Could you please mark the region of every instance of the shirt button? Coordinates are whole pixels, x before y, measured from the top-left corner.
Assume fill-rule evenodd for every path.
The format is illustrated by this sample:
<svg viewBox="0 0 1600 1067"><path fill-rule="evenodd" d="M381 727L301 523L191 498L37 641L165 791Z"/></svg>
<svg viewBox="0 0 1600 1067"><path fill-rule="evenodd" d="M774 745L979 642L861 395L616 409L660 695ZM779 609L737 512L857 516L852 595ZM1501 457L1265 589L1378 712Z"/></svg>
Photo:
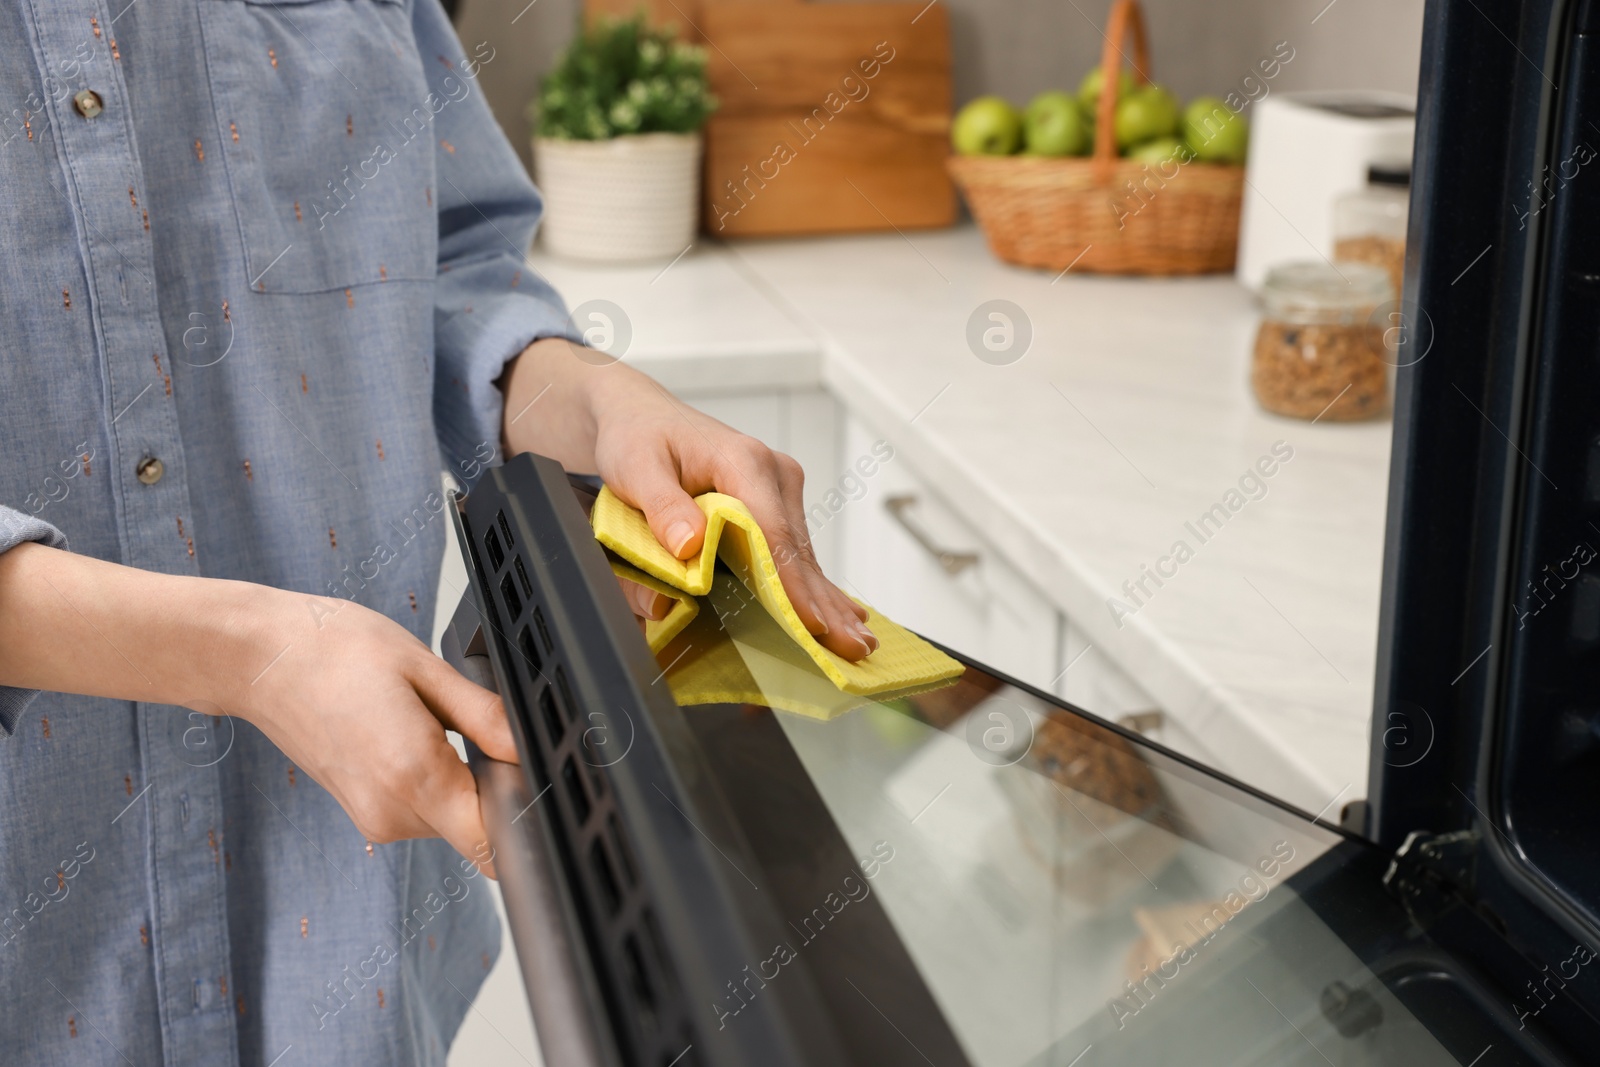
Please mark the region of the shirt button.
<svg viewBox="0 0 1600 1067"><path fill-rule="evenodd" d="M87 88L76 93L73 98L75 108L83 117L92 119L103 111L103 99L94 91Z"/></svg>
<svg viewBox="0 0 1600 1067"><path fill-rule="evenodd" d="M146 457L137 464L136 475L139 481L146 485L153 485L160 481L164 474L164 463L157 457Z"/></svg>

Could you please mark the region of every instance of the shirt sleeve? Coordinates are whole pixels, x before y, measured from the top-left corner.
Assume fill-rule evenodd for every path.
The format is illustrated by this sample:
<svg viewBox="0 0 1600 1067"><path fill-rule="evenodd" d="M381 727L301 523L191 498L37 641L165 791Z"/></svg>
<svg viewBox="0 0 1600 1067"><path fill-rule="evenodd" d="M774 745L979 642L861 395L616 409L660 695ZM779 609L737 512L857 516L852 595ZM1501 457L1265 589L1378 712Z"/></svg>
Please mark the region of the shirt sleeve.
<svg viewBox="0 0 1600 1067"><path fill-rule="evenodd" d="M559 335L576 340L563 301L550 284L524 262L542 212L542 200L492 115L476 79L483 66L497 59L492 42L479 42L467 55L437 0L414 0L414 33L432 91L437 183L434 193L439 218L439 272L435 292L435 341L434 416L443 457L452 475L469 484L487 458L499 455L504 404L496 382L509 362L537 339Z"/></svg>
<svg viewBox="0 0 1600 1067"><path fill-rule="evenodd" d="M68 548L67 538L56 527L34 516L0 505L0 554L25 542L36 542L60 549ZM0 733L9 737L27 707L38 694L37 690L0 685Z"/></svg>

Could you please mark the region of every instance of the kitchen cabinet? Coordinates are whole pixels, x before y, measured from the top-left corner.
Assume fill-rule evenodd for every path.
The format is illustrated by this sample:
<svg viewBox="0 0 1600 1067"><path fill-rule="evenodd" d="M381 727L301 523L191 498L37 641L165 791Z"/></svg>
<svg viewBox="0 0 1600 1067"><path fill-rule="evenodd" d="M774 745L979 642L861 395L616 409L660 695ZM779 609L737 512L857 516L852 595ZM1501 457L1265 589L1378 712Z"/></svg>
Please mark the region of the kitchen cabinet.
<svg viewBox="0 0 1600 1067"><path fill-rule="evenodd" d="M1033 685L1050 689L1057 670L1060 616L1024 576L999 557L977 530L966 522L894 452L893 443L871 433L862 422L846 419L840 468L848 473L830 502L829 524L842 528L839 577L846 589L904 625Z"/></svg>
<svg viewBox="0 0 1600 1067"><path fill-rule="evenodd" d="M1034 582L998 554L981 532L957 516L948 503L894 452L893 443L874 435L862 422L846 416L840 467L855 474L848 486L856 495L841 491L836 499L842 545L838 577L849 591L903 624L1011 675L1191 755L1203 756L1199 743L1164 715L1157 702L1044 597Z"/></svg>

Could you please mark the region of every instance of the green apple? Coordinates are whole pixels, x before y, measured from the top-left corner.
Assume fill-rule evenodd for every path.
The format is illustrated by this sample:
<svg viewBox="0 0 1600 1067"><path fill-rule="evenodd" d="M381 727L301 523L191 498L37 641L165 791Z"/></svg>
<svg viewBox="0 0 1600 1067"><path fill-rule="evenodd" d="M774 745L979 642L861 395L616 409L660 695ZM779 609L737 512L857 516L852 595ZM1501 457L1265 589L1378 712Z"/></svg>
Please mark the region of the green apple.
<svg viewBox="0 0 1600 1067"><path fill-rule="evenodd" d="M1097 126L1097 115L1094 111L1084 108L1080 101L1079 109L1089 143L1089 150L1092 154Z"/></svg>
<svg viewBox="0 0 1600 1067"><path fill-rule="evenodd" d="M1207 96L1198 98L1191 102L1183 115L1182 132L1185 140L1193 148L1198 159L1208 162L1239 164L1245 161L1248 145L1248 122L1231 109L1219 98Z"/></svg>
<svg viewBox="0 0 1600 1067"><path fill-rule="evenodd" d="M1036 96L1029 104L1024 113L1026 151L1032 155L1057 157L1083 155L1088 151L1092 141L1092 125L1085 121L1076 99L1063 91L1046 91Z"/></svg>
<svg viewBox="0 0 1600 1067"><path fill-rule="evenodd" d="M1114 120L1114 130L1117 147L1124 151L1143 142L1175 135L1178 131L1180 116L1178 103L1171 93L1155 84L1139 88L1118 103Z"/></svg>
<svg viewBox="0 0 1600 1067"><path fill-rule="evenodd" d="M1152 140L1134 147L1126 154L1130 160L1147 164L1154 168L1160 168L1160 174L1168 177L1174 168L1166 165L1174 159L1180 165L1188 163L1195 158L1194 150L1184 141L1178 138L1169 136Z"/></svg>
<svg viewBox="0 0 1600 1067"><path fill-rule="evenodd" d="M1077 93L1077 97L1085 112L1091 116L1095 114L1100 98L1103 81L1103 70L1097 66L1089 71L1081 81ZM1118 100L1124 99L1135 90L1135 84L1131 74L1125 70L1120 70L1118 78Z"/></svg>
<svg viewBox="0 0 1600 1067"><path fill-rule="evenodd" d="M999 96L983 96L970 102L958 112L952 125L951 135L954 148L963 155L1011 155L1021 148L1023 140L1023 118L1009 102Z"/></svg>

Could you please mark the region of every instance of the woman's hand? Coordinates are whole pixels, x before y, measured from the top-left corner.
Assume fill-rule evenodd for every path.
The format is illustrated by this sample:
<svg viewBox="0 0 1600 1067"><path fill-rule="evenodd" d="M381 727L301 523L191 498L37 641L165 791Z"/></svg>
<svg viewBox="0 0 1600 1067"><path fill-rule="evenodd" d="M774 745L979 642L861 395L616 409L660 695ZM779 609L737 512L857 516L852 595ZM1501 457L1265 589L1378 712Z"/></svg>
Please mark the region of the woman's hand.
<svg viewBox="0 0 1600 1067"><path fill-rule="evenodd" d="M224 708L252 722L298 766L306 771L336 798L364 837L375 843L437 835L493 875L474 776L444 735L449 728L474 741L491 758L513 763L519 760L500 697L466 679L398 624L378 612L344 600L280 594L286 599L262 615L269 638L257 644L263 653L284 652L247 685L223 690Z"/></svg>
<svg viewBox="0 0 1600 1067"><path fill-rule="evenodd" d="M0 554L0 684L170 705L241 717L259 729L338 800L360 831L373 843L438 835L492 874L473 775L446 739L446 728L458 730L495 759L516 762L517 754L499 698L462 677L396 622L360 605L242 582L152 573L32 543Z"/></svg>
<svg viewBox="0 0 1600 1067"><path fill-rule="evenodd" d="M529 346L501 381L506 397L506 452L535 451L555 458L571 471L598 473L621 499L644 512L658 541L682 560L700 551L707 521L691 497L714 490L737 497L749 507L769 543L785 590L803 622L825 647L848 660L860 660L876 649L879 642L865 625L866 612L823 576L809 540L802 498L803 472L796 461L680 402L649 377L561 339L548 339ZM640 615L643 595L629 598Z"/></svg>

